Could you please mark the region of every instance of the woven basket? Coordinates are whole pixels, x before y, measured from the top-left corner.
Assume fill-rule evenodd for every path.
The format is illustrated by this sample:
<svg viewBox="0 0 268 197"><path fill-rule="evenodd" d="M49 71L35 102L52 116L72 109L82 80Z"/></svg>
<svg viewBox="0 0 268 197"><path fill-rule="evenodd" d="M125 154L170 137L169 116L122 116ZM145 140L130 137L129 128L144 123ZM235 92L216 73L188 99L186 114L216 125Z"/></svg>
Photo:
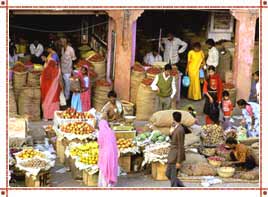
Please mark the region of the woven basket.
<svg viewBox="0 0 268 197"><path fill-rule="evenodd" d="M131 76L131 99L130 99L132 103L136 104L136 100L138 88L142 81L145 77L145 73L144 72L132 71Z"/></svg>
<svg viewBox="0 0 268 197"><path fill-rule="evenodd" d="M134 104L130 102L123 100L121 100L123 108L124 114L125 115L134 115Z"/></svg>
<svg viewBox="0 0 268 197"><path fill-rule="evenodd" d="M17 106L15 98L15 94L14 93L13 88L9 88L9 116L12 116L17 114Z"/></svg>
<svg viewBox="0 0 268 197"><path fill-rule="evenodd" d="M98 111L100 111L107 101L108 100L107 95L112 89L112 87L110 86L98 86L93 89L93 107Z"/></svg>

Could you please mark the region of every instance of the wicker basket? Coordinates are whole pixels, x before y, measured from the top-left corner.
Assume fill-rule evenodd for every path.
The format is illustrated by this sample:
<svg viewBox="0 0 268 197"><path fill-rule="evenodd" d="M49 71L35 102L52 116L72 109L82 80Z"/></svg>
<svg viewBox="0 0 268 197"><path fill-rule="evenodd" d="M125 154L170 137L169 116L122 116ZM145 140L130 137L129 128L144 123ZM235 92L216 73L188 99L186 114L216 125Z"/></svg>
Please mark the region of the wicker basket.
<svg viewBox="0 0 268 197"><path fill-rule="evenodd" d="M29 72L28 74L27 85L30 86L37 87L35 86L40 86L40 80L41 72Z"/></svg>
<svg viewBox="0 0 268 197"><path fill-rule="evenodd" d="M88 61L94 66L94 70L97 74L97 79L101 79L105 78L106 74L106 70L105 61L106 60L98 62Z"/></svg>
<svg viewBox="0 0 268 197"><path fill-rule="evenodd" d="M218 168L217 171L219 176L223 178L229 178L233 176L235 172L235 168L229 167L220 167L222 168Z"/></svg>
<svg viewBox="0 0 268 197"><path fill-rule="evenodd" d="M121 102L123 107L124 115L134 115L134 104L130 102L123 100L121 100Z"/></svg>

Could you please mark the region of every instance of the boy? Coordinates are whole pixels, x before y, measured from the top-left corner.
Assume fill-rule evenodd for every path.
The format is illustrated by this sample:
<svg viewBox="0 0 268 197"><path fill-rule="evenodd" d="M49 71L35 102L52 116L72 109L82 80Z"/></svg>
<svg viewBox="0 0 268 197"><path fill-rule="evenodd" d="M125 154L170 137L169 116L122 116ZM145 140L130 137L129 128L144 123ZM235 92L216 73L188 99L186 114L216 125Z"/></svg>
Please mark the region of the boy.
<svg viewBox="0 0 268 197"><path fill-rule="evenodd" d="M231 128L232 124L231 126L231 122L230 120L232 115L233 109L233 105L229 97L229 92L227 91L223 91L222 98L223 96L222 104L221 102L221 106L223 113L223 126L224 130L229 129L227 128Z"/></svg>

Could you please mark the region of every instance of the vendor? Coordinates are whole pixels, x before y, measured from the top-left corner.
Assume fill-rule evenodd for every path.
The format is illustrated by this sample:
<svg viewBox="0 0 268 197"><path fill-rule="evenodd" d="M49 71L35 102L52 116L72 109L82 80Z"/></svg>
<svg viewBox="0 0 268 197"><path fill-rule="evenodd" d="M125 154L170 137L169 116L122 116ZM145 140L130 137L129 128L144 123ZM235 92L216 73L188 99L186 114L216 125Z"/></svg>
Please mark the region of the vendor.
<svg viewBox="0 0 268 197"><path fill-rule="evenodd" d="M35 41L31 44L30 45L31 61L36 64L43 64L43 61L41 57L44 51L44 47L43 46L38 40L33 40Z"/></svg>
<svg viewBox="0 0 268 197"><path fill-rule="evenodd" d="M162 58L160 54L158 52L157 48L153 48L153 50L145 55L144 59L144 63L148 65L154 65L155 62L162 62Z"/></svg>
<svg viewBox="0 0 268 197"><path fill-rule="evenodd" d="M172 68L173 67L169 64L167 64L166 66L165 64L165 68L164 72L156 76L152 84L151 83L151 87L153 91L157 91L157 106L158 110L169 110L171 107L171 101L174 97L176 93L176 89L175 78L170 75Z"/></svg>
<svg viewBox="0 0 268 197"><path fill-rule="evenodd" d="M253 154L250 149L246 145L242 144L238 144L237 140L235 138L231 137L228 137L226 141L226 147L232 150L230 154L231 160L232 160L231 162L227 162L226 165L233 165L233 164L237 167L242 167L243 169L250 170L256 167L256 163Z"/></svg>
<svg viewBox="0 0 268 197"><path fill-rule="evenodd" d="M259 136L259 117L260 111L259 106L257 103L253 102L247 102L243 99L241 99L237 101L237 103L239 107L242 111L243 116L243 120L241 122L242 125L246 127L248 137L254 137Z"/></svg>
<svg viewBox="0 0 268 197"><path fill-rule="evenodd" d="M123 109L122 104L117 98L117 95L115 91L110 91L107 96L108 96L109 101L105 104L101 111L102 115L102 118L107 120L111 122L114 121L119 121L122 117L123 113Z"/></svg>

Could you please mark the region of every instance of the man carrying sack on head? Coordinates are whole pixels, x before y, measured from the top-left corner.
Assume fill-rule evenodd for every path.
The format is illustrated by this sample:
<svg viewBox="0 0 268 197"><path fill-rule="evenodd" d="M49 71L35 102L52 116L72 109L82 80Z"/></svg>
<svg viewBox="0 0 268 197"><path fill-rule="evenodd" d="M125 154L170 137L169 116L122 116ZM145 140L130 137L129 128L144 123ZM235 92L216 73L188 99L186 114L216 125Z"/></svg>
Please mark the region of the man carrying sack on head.
<svg viewBox="0 0 268 197"><path fill-rule="evenodd" d="M151 87L153 91L157 91L157 106L158 110L169 110L171 107L171 102L174 97L176 93L176 91L175 78L170 75L172 68L173 67L169 64L167 64L166 66L165 64L164 72L156 76L152 84L151 83Z"/></svg>

